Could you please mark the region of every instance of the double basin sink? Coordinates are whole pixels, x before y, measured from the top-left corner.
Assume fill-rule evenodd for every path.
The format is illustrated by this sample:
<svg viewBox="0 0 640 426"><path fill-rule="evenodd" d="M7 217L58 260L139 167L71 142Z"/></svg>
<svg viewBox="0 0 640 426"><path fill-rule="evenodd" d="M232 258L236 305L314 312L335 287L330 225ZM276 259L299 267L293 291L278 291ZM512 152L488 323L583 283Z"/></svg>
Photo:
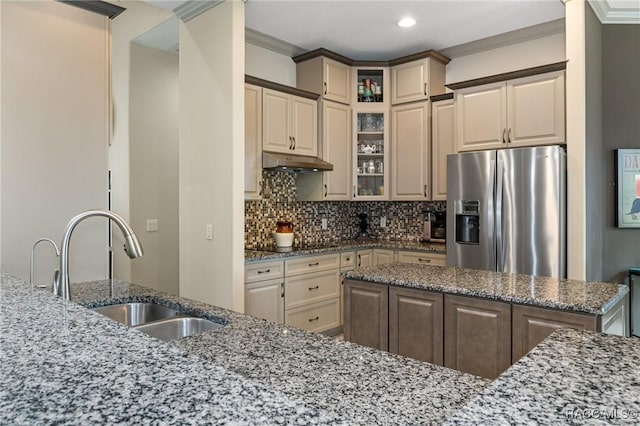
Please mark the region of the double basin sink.
<svg viewBox="0 0 640 426"><path fill-rule="evenodd" d="M206 319L185 315L176 310L154 303L133 302L106 306L92 309L93 310L114 320L161 340L168 341L191 336L206 331L223 327L223 325Z"/></svg>

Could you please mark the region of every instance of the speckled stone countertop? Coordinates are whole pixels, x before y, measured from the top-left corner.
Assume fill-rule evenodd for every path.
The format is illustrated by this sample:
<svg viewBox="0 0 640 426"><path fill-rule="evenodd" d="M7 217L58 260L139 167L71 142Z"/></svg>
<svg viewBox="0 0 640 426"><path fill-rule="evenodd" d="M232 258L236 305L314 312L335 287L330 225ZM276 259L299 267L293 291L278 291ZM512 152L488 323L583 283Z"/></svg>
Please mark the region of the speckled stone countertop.
<svg viewBox="0 0 640 426"><path fill-rule="evenodd" d="M534 306L599 315L604 314L629 292L628 286L619 284L590 282L515 274L511 274L471 269L403 263L394 263L386 265L360 268L343 274L346 278L386 284L483 298Z"/></svg>
<svg viewBox="0 0 640 426"><path fill-rule="evenodd" d="M349 240L304 248L294 247L290 252L280 252L280 253L258 249L245 249L245 262L249 263L257 261L284 259L288 257L318 254L326 254L354 250L374 248L397 250L417 251L426 252L437 254L446 254L446 245L443 243L424 243L420 242L399 240L395 241L391 240L362 239L360 240Z"/></svg>
<svg viewBox="0 0 640 426"><path fill-rule="evenodd" d="M588 424L640 424L640 338L623 338L575 329L565 328L556 331L489 385L479 394L446 421L446 425L466 424L502 425L527 424L531 425Z"/></svg>
<svg viewBox="0 0 640 426"><path fill-rule="evenodd" d="M74 302L65 302L44 290L34 289L22 281L0 273L0 423L19 424L186 424L438 424L487 385L486 379L258 319L245 315L126 283L113 281L73 284L71 291ZM225 324L222 328L172 342L162 342L85 308L130 301L152 301Z"/></svg>

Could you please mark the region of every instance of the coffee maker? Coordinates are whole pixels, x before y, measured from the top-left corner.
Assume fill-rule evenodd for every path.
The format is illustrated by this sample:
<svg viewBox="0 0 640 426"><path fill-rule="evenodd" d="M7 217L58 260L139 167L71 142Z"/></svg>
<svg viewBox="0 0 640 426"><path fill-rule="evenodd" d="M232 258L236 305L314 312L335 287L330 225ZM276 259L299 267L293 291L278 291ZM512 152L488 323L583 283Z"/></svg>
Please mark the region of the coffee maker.
<svg viewBox="0 0 640 426"><path fill-rule="evenodd" d="M426 242L435 242L446 243L446 212L426 210L422 212L426 215L423 224L423 231L421 241Z"/></svg>

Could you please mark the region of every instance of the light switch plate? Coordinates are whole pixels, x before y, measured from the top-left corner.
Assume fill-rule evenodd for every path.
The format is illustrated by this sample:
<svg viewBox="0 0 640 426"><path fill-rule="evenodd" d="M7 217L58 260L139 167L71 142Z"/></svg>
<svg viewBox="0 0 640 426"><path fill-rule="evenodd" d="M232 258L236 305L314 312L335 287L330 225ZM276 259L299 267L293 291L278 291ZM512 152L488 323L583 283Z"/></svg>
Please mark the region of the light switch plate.
<svg viewBox="0 0 640 426"><path fill-rule="evenodd" d="M328 228L328 223L327 218L322 218L321 223L321 229L323 230L327 230Z"/></svg>
<svg viewBox="0 0 640 426"><path fill-rule="evenodd" d="M382 216L381 218L380 216L380 227L382 228L386 228L386 224L387 220L386 216Z"/></svg>
<svg viewBox="0 0 640 426"><path fill-rule="evenodd" d="M158 220L156 219L148 219L146 222L146 228L147 232L157 232L158 230Z"/></svg>

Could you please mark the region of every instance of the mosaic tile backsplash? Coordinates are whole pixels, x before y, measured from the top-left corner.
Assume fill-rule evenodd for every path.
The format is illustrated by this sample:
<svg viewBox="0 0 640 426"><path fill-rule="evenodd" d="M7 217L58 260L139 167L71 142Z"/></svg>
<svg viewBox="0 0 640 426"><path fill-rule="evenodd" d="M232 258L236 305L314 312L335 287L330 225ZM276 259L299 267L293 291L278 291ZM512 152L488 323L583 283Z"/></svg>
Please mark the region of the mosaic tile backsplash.
<svg viewBox="0 0 640 426"><path fill-rule="evenodd" d="M245 247L249 249L257 249L275 245L273 234L278 220L290 220L294 227L294 245L307 244L324 244L358 237L358 215L365 212L368 216L370 237L389 240L398 240L402 239L414 241L421 237L424 215L422 210L445 211L446 203L440 201L420 202L378 201L374 202L346 201L306 202L296 200L295 174L275 171L263 171L263 199L256 201L245 201ZM321 218L327 218L328 230L321 230ZM379 227L381 216L387 216L386 228Z"/></svg>

